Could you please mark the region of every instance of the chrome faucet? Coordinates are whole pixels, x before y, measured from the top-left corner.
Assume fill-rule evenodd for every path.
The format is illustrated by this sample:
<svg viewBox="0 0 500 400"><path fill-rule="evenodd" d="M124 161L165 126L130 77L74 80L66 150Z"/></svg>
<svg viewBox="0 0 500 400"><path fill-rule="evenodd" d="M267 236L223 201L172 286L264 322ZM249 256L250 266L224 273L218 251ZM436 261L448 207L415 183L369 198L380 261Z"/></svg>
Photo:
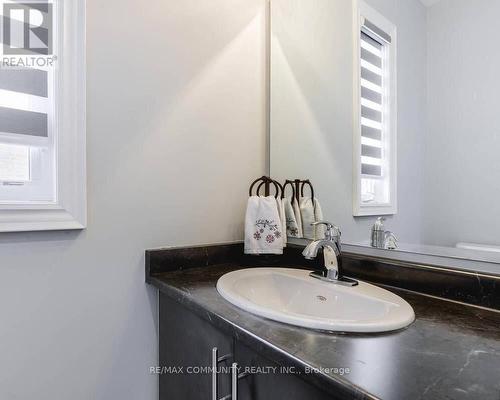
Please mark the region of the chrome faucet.
<svg viewBox="0 0 500 400"><path fill-rule="evenodd" d="M341 232L339 227L327 221L320 221L312 224L313 226L322 225L326 226L325 238L323 239L313 241L304 249L303 254L306 259L311 260L316 258L320 248L323 249L324 262L326 270L327 271L313 272L309 276L325 281L348 286L356 286L358 282L343 276L341 268L342 264L341 239Z"/></svg>
<svg viewBox="0 0 500 400"><path fill-rule="evenodd" d="M371 233L371 246L376 248L383 249L394 250L398 248L398 240L393 232L385 230L384 226L385 218L380 216L376 221L372 228Z"/></svg>

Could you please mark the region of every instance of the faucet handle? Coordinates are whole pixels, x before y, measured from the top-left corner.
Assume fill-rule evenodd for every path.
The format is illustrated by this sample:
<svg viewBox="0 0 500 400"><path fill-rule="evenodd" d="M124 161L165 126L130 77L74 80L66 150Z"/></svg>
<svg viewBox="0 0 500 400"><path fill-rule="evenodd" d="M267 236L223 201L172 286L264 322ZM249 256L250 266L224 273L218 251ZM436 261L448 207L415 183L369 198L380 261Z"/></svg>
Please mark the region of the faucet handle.
<svg viewBox="0 0 500 400"><path fill-rule="evenodd" d="M336 236L336 238L340 238L341 234L341 231L339 227L327 221L319 221L311 224L312 226L325 225L326 229L325 236L325 238L329 240L333 240Z"/></svg>

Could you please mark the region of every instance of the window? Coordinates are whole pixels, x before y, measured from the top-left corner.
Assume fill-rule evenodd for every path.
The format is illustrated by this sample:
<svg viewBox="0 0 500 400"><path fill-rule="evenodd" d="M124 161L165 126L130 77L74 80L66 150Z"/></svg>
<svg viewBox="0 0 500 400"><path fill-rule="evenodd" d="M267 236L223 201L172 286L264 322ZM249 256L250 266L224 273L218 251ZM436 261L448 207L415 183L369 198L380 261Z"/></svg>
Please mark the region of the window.
<svg viewBox="0 0 500 400"><path fill-rule="evenodd" d="M355 71L355 103L354 164L354 197L353 212L355 216L395 214L397 209L396 188L396 49L396 27L374 10L361 1L356 14L356 22Z"/></svg>
<svg viewBox="0 0 500 400"><path fill-rule="evenodd" d="M30 148L27 146L23 146L9 145L0 143L0 180L4 185L9 184L24 184L30 181L31 174L30 171Z"/></svg>
<svg viewBox="0 0 500 400"><path fill-rule="evenodd" d="M52 83L54 71L48 68L43 69L31 67L11 67L4 65L0 69L0 204L26 204L43 202L55 203L54 140L54 131L51 122L54 118L55 102Z"/></svg>
<svg viewBox="0 0 500 400"><path fill-rule="evenodd" d="M0 232L40 230L81 229L86 225L85 130L85 49L84 45L85 1L31 0L21 3L8 0L0 0L0 31L2 35L0 53Z"/></svg>

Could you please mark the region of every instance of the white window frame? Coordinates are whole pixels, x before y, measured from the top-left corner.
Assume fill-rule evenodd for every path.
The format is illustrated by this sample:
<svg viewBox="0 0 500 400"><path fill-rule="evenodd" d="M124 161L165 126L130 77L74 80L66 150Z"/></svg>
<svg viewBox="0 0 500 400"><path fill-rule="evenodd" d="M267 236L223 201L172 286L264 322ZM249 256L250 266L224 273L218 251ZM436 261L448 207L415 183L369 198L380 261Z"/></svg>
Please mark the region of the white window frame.
<svg viewBox="0 0 500 400"><path fill-rule="evenodd" d="M353 13L354 17L353 29L354 43L353 67L354 75L354 106L353 175L353 216L393 215L397 213L397 29L395 25L378 12L361 0L355 1ZM389 76L387 77L388 89L386 96L388 103L388 111L389 115L384 118L384 130L385 134L384 147L388 158L389 202L381 204L363 204L361 200L361 107L361 43L360 34L365 18L387 33L391 36L391 43L388 47Z"/></svg>
<svg viewBox="0 0 500 400"><path fill-rule="evenodd" d="M55 139L54 147L55 151L56 177L55 202L45 203L24 203L0 204L0 232L85 229L87 222L86 187L86 103L85 22L86 0L70 1L55 0L59 4L57 8L59 27L56 31L58 38L57 59L59 79L55 88L57 99L57 119L54 123Z"/></svg>

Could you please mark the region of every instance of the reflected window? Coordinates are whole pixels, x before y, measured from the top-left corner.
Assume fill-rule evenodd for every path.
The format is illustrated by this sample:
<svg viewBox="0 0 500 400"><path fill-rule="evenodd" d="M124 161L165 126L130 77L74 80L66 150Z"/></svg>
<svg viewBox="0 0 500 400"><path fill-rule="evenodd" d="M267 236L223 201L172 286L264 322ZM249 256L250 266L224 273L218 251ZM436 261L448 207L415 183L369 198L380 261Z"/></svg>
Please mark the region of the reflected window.
<svg viewBox="0 0 500 400"><path fill-rule="evenodd" d="M359 38L356 48L358 63L356 70L356 77L358 93L358 107L356 107L356 118L358 125L355 134L355 157L356 163L354 215L369 215L392 214L396 212L396 91L396 65L395 50L396 30L395 26L374 10L365 4L360 2L359 27Z"/></svg>

